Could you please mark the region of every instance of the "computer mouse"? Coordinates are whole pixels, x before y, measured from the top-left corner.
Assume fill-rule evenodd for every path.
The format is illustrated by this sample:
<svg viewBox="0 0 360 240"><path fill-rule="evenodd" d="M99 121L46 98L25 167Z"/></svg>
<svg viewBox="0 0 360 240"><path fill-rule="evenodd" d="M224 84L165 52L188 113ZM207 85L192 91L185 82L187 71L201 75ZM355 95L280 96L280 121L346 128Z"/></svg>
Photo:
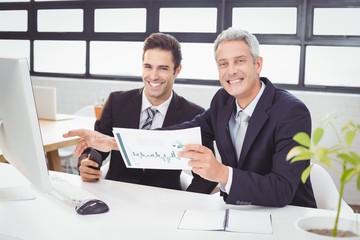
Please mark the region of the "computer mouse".
<svg viewBox="0 0 360 240"><path fill-rule="evenodd" d="M104 202L98 199L92 199L84 201L75 207L76 212L81 215L98 214L104 213L109 211L109 209L108 205Z"/></svg>

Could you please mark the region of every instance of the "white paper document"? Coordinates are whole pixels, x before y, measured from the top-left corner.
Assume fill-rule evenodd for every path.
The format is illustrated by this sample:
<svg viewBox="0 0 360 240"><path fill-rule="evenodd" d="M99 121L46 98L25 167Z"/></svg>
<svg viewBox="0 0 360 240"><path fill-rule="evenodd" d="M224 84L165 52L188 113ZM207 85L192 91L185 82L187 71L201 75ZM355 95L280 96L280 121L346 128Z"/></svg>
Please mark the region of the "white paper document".
<svg viewBox="0 0 360 240"><path fill-rule="evenodd" d="M189 158L181 158L177 157L177 153L181 150L184 145L189 144L201 144L201 136L200 127L192 128L177 130L147 130L123 128L113 128L113 132L118 146L123 157L125 163L128 168L166 169L191 169L188 165Z"/></svg>
<svg viewBox="0 0 360 240"><path fill-rule="evenodd" d="M224 210L185 210L184 214L181 220L178 228L181 229L198 230L229 231L234 232L251 233L268 234L272 234L272 229L271 214L266 212L262 212L246 211L231 209Z"/></svg>

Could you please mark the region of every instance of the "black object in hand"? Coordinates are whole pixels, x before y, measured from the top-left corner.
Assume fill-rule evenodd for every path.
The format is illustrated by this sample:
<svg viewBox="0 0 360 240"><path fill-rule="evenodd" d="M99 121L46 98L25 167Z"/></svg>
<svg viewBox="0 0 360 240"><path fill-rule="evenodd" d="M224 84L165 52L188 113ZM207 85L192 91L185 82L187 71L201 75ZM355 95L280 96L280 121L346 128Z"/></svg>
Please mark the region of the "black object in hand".
<svg viewBox="0 0 360 240"><path fill-rule="evenodd" d="M102 164L102 157L100 153L98 152L93 148L90 149L90 154L89 159L98 163L98 167L88 166L91 168L95 169L100 170L100 168Z"/></svg>

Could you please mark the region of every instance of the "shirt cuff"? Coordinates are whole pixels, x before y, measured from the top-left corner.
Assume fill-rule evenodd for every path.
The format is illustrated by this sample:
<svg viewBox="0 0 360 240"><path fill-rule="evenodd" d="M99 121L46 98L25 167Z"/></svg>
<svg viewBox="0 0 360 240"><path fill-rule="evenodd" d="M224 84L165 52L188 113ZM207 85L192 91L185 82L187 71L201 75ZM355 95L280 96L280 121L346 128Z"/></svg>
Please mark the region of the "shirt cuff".
<svg viewBox="0 0 360 240"><path fill-rule="evenodd" d="M233 169L230 167L228 167L228 178L227 183L224 187L221 183L220 185L220 187L219 185L221 191L226 193L229 194L231 185L232 183Z"/></svg>

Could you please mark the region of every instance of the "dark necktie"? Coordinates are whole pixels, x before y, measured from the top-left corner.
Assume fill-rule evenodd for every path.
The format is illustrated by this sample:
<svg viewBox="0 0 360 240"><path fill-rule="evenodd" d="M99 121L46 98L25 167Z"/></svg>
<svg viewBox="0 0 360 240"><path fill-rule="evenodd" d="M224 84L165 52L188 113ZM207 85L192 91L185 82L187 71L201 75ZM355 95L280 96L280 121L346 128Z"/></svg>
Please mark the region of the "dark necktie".
<svg viewBox="0 0 360 240"><path fill-rule="evenodd" d="M150 129L153 121L153 119L155 115L158 110L154 108L150 107L149 106L146 110L146 111L148 115L147 119L146 119L144 124L143 125L141 129L145 129L146 130Z"/></svg>

